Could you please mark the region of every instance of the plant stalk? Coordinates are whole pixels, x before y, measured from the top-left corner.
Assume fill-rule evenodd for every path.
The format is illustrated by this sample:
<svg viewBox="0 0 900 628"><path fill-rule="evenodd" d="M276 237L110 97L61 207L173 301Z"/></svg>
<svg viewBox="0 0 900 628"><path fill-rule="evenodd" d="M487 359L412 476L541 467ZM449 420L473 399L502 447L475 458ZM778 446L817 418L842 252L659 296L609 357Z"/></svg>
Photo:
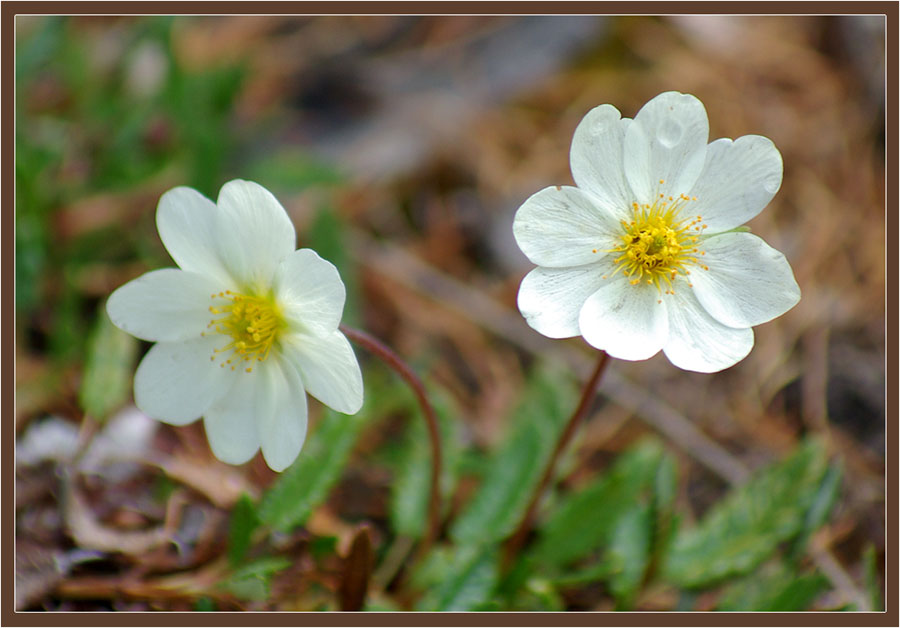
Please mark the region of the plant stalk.
<svg viewBox="0 0 900 628"><path fill-rule="evenodd" d="M438 421L434 410L428 399L423 383L401 357L381 341L366 332L341 324L340 329L348 338L378 357L401 377L412 389L422 410L428 431L432 454L431 460L432 466L430 496L428 510L428 520L426 534L417 554L422 557L438 536L440 525L440 480L442 465L442 454Z"/></svg>
<svg viewBox="0 0 900 628"><path fill-rule="evenodd" d="M524 516L515 531L506 543L504 554L504 565L509 568L513 559L524 543L529 533L541 499L555 474L557 464L567 446L572 439L583 417L587 414L595 395L597 387L609 362L609 355L604 351L600 351L600 355L593 372L584 386L579 403L570 418L551 455L542 477L532 496Z"/></svg>

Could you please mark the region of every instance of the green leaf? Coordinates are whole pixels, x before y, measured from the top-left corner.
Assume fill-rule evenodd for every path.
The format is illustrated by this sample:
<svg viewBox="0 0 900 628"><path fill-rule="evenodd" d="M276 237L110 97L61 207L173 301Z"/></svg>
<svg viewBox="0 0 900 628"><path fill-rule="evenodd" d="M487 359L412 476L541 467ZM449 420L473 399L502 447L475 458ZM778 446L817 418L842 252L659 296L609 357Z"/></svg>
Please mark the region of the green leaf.
<svg viewBox="0 0 900 628"><path fill-rule="evenodd" d="M252 534L259 524L259 519L257 515L255 506L251 498L244 493L236 503L231 514L227 551L229 562L233 567L238 565L243 559L250 546Z"/></svg>
<svg viewBox="0 0 900 628"><path fill-rule="evenodd" d="M884 609L882 599L882 588L879 582L879 576L875 546L869 544L865 551L863 557L865 585L871 607L874 610L879 611Z"/></svg>
<svg viewBox="0 0 900 628"><path fill-rule="evenodd" d="M559 568L574 562L611 543L621 519L632 515L636 505L649 502L655 484L662 482L664 490L671 492L671 477L657 477L662 461L666 459L659 443L655 441L644 441L620 456L609 471L583 488L561 499L545 524L539 529L539 539L533 553L536 561L544 566ZM664 499L671 500L671 495L666 495Z"/></svg>
<svg viewBox="0 0 900 628"><path fill-rule="evenodd" d="M304 523L314 509L327 499L330 490L339 478L351 451L371 414L371 409L366 404L356 415L347 415L328 410L323 415L316 429L304 446L297 461L283 473L272 487L262 498L258 512L260 520L278 530L286 532Z"/></svg>
<svg viewBox="0 0 900 628"><path fill-rule="evenodd" d="M613 533L610 545L606 553L607 557L606 562L614 565L615 569L609 580L610 589L617 601L619 608L627 608L631 606L643 580L649 562L652 537L652 509L648 506L637 506L626 511L619 519Z"/></svg>
<svg viewBox="0 0 900 628"><path fill-rule="evenodd" d="M617 572L622 567L608 560L602 560L584 569L566 573L552 578L553 583L560 587L566 587L582 585L607 580Z"/></svg>
<svg viewBox="0 0 900 628"><path fill-rule="evenodd" d="M285 557L270 557L255 561L235 571L231 576L219 583L219 586L241 599L256 601L262 601L267 599L269 595L271 579L274 574L290 566L291 562Z"/></svg>
<svg viewBox="0 0 900 628"><path fill-rule="evenodd" d="M450 548L436 548L423 563L414 576L416 584L427 591L417 604L417 611L465 611L478 610L488 603L496 587L498 578L498 549L494 547L488 549L471 546Z"/></svg>
<svg viewBox="0 0 900 628"><path fill-rule="evenodd" d="M201 612L209 612L216 611L217 607L215 601L208 597L202 597L197 599L194 605L194 610Z"/></svg>
<svg viewBox="0 0 900 628"><path fill-rule="evenodd" d="M818 441L812 440L802 444L790 458L759 473L746 484L736 490L711 509L696 528L681 531L673 541L664 566L665 578L680 587L702 587L728 577L748 573L772 553L779 543L792 538L803 530L809 512L816 500L826 468L825 448Z"/></svg>
<svg viewBox="0 0 900 628"><path fill-rule="evenodd" d="M500 540L509 535L523 515L533 491L543 471L576 396L570 383L548 372L540 372L531 378L519 408L510 420L512 431L499 450L491 458L483 481L476 494L450 530L451 537L460 544L479 544Z"/></svg>
<svg viewBox="0 0 900 628"><path fill-rule="evenodd" d="M819 573L799 574L786 565L769 565L749 576L738 581L728 587L717 605L717 610L736 611L779 611L783 612L808 610L809 606L818 596L829 588L829 580Z"/></svg>
<svg viewBox="0 0 900 628"><path fill-rule="evenodd" d="M428 432L422 412L410 393L409 398L409 422L394 480L391 487L390 513L392 525L397 534L418 538L424 535L431 492L432 454ZM458 454L458 423L449 417L455 416L450 400L434 391L428 391L438 419L442 450L441 495L448 496L455 486Z"/></svg>
<svg viewBox="0 0 900 628"><path fill-rule="evenodd" d="M825 524L838 497L841 488L842 470L839 464L835 464L828 468L809 509L806 514L803 530L796 540L792 545L791 557L797 559L803 554L808 540L815 531Z"/></svg>
<svg viewBox="0 0 900 628"><path fill-rule="evenodd" d="M115 327L107 316L105 307L101 307L88 342L86 364L79 392L79 401L85 413L99 420L103 420L114 410L124 403L131 388L132 371L137 349L137 341L131 336Z"/></svg>
<svg viewBox="0 0 900 628"><path fill-rule="evenodd" d="M512 602L497 609L497 610L516 611L557 612L566 610L566 602L558 591L556 582L540 577L531 577L517 590Z"/></svg>

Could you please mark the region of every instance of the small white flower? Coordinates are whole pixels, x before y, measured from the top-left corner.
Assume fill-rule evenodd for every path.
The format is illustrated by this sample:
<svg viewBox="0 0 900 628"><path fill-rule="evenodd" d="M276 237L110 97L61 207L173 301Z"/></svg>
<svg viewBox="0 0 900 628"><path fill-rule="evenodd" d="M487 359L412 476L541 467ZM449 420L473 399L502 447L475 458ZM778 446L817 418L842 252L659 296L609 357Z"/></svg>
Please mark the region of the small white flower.
<svg viewBox="0 0 900 628"><path fill-rule="evenodd" d="M701 101L690 95L667 91L651 100L630 120L609 104L590 110L575 131L570 154L571 170L577 187L548 187L531 196L518 210L512 227L519 247L537 267L521 281L517 306L533 329L554 339L581 335L592 345L624 360L646 360L662 350L673 364L688 371L715 372L733 365L747 355L755 342L751 327L778 317L799 302L800 290L784 256L753 234L734 230L761 212L780 188L783 168L781 155L769 139L754 135L708 142L708 119Z"/></svg>
<svg viewBox="0 0 900 628"><path fill-rule="evenodd" d="M136 337L156 342L140 363L134 378L135 403L146 415L174 425L185 425L202 416L211 449L222 462L239 465L249 460L261 447L266 463L279 472L296 460L304 441L307 427L307 392L339 412L355 414L362 405L363 389L359 365L347 338L338 330L346 293L336 268L309 249L295 250L295 230L286 212L272 194L256 183L236 180L223 185L216 204L189 187L178 187L161 196L156 217L160 237L179 268L151 271L114 291L106 306L113 324Z"/></svg>

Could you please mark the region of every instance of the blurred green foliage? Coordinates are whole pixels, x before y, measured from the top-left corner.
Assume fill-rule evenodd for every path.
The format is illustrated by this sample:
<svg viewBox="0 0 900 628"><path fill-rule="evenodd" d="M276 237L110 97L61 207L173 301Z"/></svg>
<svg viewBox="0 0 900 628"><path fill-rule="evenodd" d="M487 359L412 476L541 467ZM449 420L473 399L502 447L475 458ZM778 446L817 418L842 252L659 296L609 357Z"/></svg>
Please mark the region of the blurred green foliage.
<svg viewBox="0 0 900 628"><path fill-rule="evenodd" d="M346 415L327 409L317 428L307 440L296 463L283 473L261 502L258 515L262 522L286 533L296 526L302 525L316 507L326 499L331 488L337 481L363 428L374 414L372 396L368 395L368 400L356 415Z"/></svg>
<svg viewBox="0 0 900 628"><path fill-rule="evenodd" d="M566 407L578 396L572 382L560 374L549 371L536 371L526 387L516 412L508 424L513 427L506 440L488 459L482 483L463 512L458 516L450 529L450 536L456 543L475 545L499 541L510 534L525 512L529 500L539 480L571 409Z"/></svg>
<svg viewBox="0 0 900 628"><path fill-rule="evenodd" d="M103 420L114 410L125 403L131 389L131 377L137 351L138 340L114 326L107 315L105 308L101 308L89 340L84 372L79 393L79 400L85 413L99 420Z"/></svg>
<svg viewBox="0 0 900 628"><path fill-rule="evenodd" d="M23 321L48 321L30 332L56 361L77 363L84 354L87 333L93 323L94 302L105 297L80 288L83 279L94 276L98 268L134 263L147 269L172 264L156 239L153 217L158 196L173 185L190 185L214 200L221 185L231 178L254 178L278 192L293 192L311 186L333 186L342 180L338 169L310 158L298 149L261 155L247 148L256 140L257 126L235 124L235 107L248 71L241 60L195 69L185 67L173 50L175 17L149 16L98 32L92 20L66 17L25 18L17 30L16 81L16 311ZM326 206L310 239L322 247L322 256L342 255L343 246L332 224L339 220ZM112 215L106 215L102 198L113 198ZM350 278L348 300L354 300L356 287Z"/></svg>
<svg viewBox="0 0 900 628"><path fill-rule="evenodd" d="M411 391L405 388L402 393L407 402L408 422L400 450L395 455L394 469L395 473L391 486L390 518L393 528L397 534L419 539L424 536L431 489L432 463L427 431L423 415ZM430 399L438 418L442 448L441 496L451 495L457 484L460 467L459 455L462 447L459 423L453 419L458 413L458 409L447 396L435 388L430 391ZM443 505L447 505L446 498Z"/></svg>
<svg viewBox="0 0 900 628"><path fill-rule="evenodd" d="M817 441L807 441L788 460L768 468L714 506L697 527L678 533L667 557L664 571L668 580L682 587L699 587L712 584L725 578L748 573L769 556L779 545L802 532L809 512L816 504L816 499L828 468L823 445Z"/></svg>

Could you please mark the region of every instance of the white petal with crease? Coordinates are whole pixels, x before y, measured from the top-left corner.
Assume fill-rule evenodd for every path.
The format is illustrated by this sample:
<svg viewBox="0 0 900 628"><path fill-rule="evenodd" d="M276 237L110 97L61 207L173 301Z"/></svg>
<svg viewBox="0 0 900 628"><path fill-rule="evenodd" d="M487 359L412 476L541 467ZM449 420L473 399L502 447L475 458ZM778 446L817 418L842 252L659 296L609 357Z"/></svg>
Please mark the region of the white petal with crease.
<svg viewBox="0 0 900 628"><path fill-rule="evenodd" d="M216 401L223 397L231 385L234 373L219 367L218 361L210 361L215 349L222 345L222 337L218 335L210 337L204 337L194 340L170 343L162 342L155 344L144 357L135 373L134 390L136 404L147 416L176 425L184 425L198 418Z"/></svg>
<svg viewBox="0 0 900 628"><path fill-rule="evenodd" d="M690 212L701 215L708 226L708 232L715 233L730 230L747 222L761 212L779 190L782 181L783 165L781 155L770 139L761 136L749 135L735 141L725 138L714 141L707 147L706 164L690 194L698 199L690 204Z"/></svg>
<svg viewBox="0 0 900 628"><path fill-rule="evenodd" d="M610 356L627 360L642 360L650 358L661 350L668 338L668 320L666 303L661 301L657 287L643 284L632 286L626 277L617 277L608 282L586 300L579 317L580 330L585 339L596 348L605 350Z"/></svg>
<svg viewBox="0 0 900 628"><path fill-rule="evenodd" d="M219 210L214 203L192 188L184 187L177 187L162 195L158 204L156 222L160 237L169 253L181 269L211 277L227 288L234 288L234 282L220 255L220 249L217 242Z"/></svg>
<svg viewBox="0 0 900 628"><path fill-rule="evenodd" d="M199 337L207 328L212 316L209 311L211 303L210 295L226 288L209 277L176 269L162 269L147 273L125 284L112 293L107 302L107 311L112 322L118 327L129 334L148 341L176 341Z"/></svg>
<svg viewBox="0 0 900 628"><path fill-rule="evenodd" d="M530 326L542 334L551 338L565 338L580 335L579 316L586 299L608 281L603 279L603 275L612 270L612 264L597 263L573 268L548 268L538 267L527 274L521 283L518 294L518 308Z"/></svg>
<svg viewBox="0 0 900 628"><path fill-rule="evenodd" d="M264 459L270 468L277 472L282 471L293 463L301 451L307 431L307 402L303 384L294 367L286 360L275 359L268 361L261 374L264 384L262 389L265 393L260 401L257 427Z"/></svg>
<svg viewBox="0 0 900 628"><path fill-rule="evenodd" d="M274 282L277 299L283 310L285 316L304 330L319 334L329 333L337 329L340 322L346 295L346 289L335 266L322 258L311 249L301 249L292 253L282 261L277 270Z"/></svg>
<svg viewBox="0 0 900 628"><path fill-rule="evenodd" d="M632 120L628 118L622 119L619 111L611 105L601 105L591 110L578 125L573 136L570 152L571 169L576 185L598 199L601 204L614 212L617 218L626 220L630 216L628 209L634 199L625 176L623 152L625 132Z"/></svg>
<svg viewBox="0 0 900 628"><path fill-rule="evenodd" d="M251 372L239 371L234 374L231 387L226 395L208 409L204 416L204 426L210 446L215 456L223 462L236 465L245 463L253 457L260 447L260 440L258 429L261 407L266 401L267 393L263 385L263 368L256 368Z"/></svg>
<svg viewBox="0 0 900 628"><path fill-rule="evenodd" d="M530 197L518 210L514 218L513 231L518 246L533 263L547 267L571 267L595 262L605 255L606 251L616 246L616 234L622 230L619 221L609 212L599 206L597 200L577 188L568 187L548 187Z"/></svg>
<svg viewBox="0 0 900 628"><path fill-rule="evenodd" d="M244 285L259 290L268 288L280 262L295 250L296 236L293 225L283 207L270 192L258 184L241 180L234 180L225 184L220 191L217 203L220 214L217 223L216 241L221 255L231 274Z"/></svg>
<svg viewBox="0 0 900 628"><path fill-rule="evenodd" d="M338 412L353 414L359 410L363 401L363 386L360 368L349 342L340 331L336 331L324 336L297 333L284 336L282 340L282 349L285 359L293 364L299 373L307 392Z"/></svg>
<svg viewBox="0 0 900 628"><path fill-rule="evenodd" d="M755 326L769 321L779 316L794 306L800 300L800 290L784 255L753 234L736 232L717 235L702 241L700 247L707 252L703 259L709 270L695 270L691 276L697 298L706 310L715 318L726 325L739 328Z"/></svg>
<svg viewBox="0 0 900 628"><path fill-rule="evenodd" d="M624 167L626 178L639 203L653 203L660 194L676 197L687 192L692 188L704 166L708 133L708 121L705 109L696 97L676 92L666 92L656 97L643 106L626 130L624 148Z"/></svg>
<svg viewBox="0 0 900 628"><path fill-rule="evenodd" d="M670 362L677 367L696 372L710 373L720 371L737 363L748 355L754 344L754 335L751 328L736 329L722 324L710 316L701 305L691 289L686 286L678 286L674 294L667 297L669 321L669 338L663 350Z"/></svg>

